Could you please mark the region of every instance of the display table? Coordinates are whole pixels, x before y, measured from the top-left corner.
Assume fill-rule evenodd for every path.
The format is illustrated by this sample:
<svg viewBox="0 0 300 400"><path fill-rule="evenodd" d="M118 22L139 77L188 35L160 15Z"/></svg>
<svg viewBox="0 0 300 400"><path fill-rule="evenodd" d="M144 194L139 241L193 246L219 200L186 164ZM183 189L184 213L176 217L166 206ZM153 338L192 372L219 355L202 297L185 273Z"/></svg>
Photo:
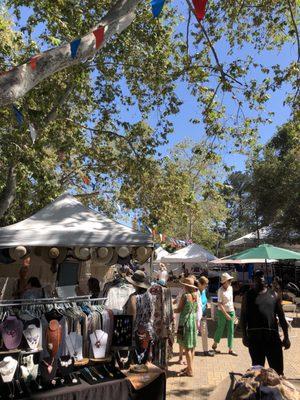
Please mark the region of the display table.
<svg viewBox="0 0 300 400"><path fill-rule="evenodd" d="M93 385L90 385L84 381L79 385L60 388L37 394L31 396L30 399L64 400L96 400L94 399L110 400L165 400L166 396L166 376L162 370L158 377L145 386L136 391L128 378L101 383Z"/></svg>

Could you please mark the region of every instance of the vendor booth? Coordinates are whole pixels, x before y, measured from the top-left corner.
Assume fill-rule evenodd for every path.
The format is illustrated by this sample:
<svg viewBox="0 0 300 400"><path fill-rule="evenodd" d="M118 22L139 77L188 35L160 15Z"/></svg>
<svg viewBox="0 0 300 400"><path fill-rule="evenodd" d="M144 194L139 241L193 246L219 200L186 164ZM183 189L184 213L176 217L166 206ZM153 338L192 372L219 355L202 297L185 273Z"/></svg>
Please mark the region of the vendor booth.
<svg viewBox="0 0 300 400"><path fill-rule="evenodd" d="M142 272L128 276L132 262L141 264L151 257L153 250L152 235L137 232L102 215L84 206L72 196L65 194L26 220L0 229L0 262L1 292L0 311L1 315L0 332L0 399L91 399L97 397L113 399L165 399L165 374L160 367L166 365L169 350L168 345L172 332L168 330L172 325L172 307L168 289L157 285L150 286ZM26 296L28 289L21 286L22 272L41 281L41 286L29 289L31 296ZM90 277L101 279L104 287L96 296L89 293L87 283ZM136 297L136 307L135 320L132 314L126 312L126 304L131 295ZM108 271L115 265L119 266L109 280ZM149 305L148 314L144 314L144 305Z"/></svg>

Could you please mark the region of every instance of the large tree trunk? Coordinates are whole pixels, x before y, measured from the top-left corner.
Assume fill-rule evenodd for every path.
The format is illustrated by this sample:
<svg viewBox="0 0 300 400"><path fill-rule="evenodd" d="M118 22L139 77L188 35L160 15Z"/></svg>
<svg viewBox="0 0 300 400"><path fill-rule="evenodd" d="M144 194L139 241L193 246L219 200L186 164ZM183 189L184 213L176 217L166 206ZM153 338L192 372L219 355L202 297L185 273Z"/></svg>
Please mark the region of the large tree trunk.
<svg viewBox="0 0 300 400"><path fill-rule="evenodd" d="M113 35L119 34L131 24L135 16L135 10L140 0L118 0L114 6L110 10L100 21L98 26L93 28L88 34L81 38L81 42L75 60L71 56L71 49L69 43L59 47L52 49L40 54L40 58L38 59L36 68L32 69L29 63L21 65L10 71L0 76L0 105L11 104L17 99L23 96L42 81L56 72L91 58L97 51L95 44L95 38L92 32L100 26L105 26L104 42L100 45L103 47L107 41L111 39Z"/></svg>
<svg viewBox="0 0 300 400"><path fill-rule="evenodd" d="M0 218L2 217L9 208L14 200L16 192L16 180L15 167L14 165L10 165L8 171L7 179L6 184L1 194L0 195Z"/></svg>

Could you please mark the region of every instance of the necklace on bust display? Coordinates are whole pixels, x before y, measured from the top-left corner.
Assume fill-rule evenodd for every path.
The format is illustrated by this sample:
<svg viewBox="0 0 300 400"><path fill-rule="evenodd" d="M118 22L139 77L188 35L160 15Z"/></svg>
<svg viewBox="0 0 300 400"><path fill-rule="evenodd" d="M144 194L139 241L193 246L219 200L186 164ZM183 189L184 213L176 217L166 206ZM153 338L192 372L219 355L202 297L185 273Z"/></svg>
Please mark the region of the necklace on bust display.
<svg viewBox="0 0 300 400"><path fill-rule="evenodd" d="M94 331L94 334L96 339L95 346L98 348L100 348L101 344L101 339L104 337L105 333L106 332L103 332L100 338L100 340L97 335L97 331Z"/></svg>
<svg viewBox="0 0 300 400"><path fill-rule="evenodd" d="M71 335L69 335L70 342L73 349L73 353L75 360L77 360L78 354L78 352L76 350L76 340L77 336L75 336L74 344L73 344Z"/></svg>
<svg viewBox="0 0 300 400"><path fill-rule="evenodd" d="M43 361L44 364L46 365L49 376L50 375L53 369L54 358L53 358L50 364L44 360Z"/></svg>

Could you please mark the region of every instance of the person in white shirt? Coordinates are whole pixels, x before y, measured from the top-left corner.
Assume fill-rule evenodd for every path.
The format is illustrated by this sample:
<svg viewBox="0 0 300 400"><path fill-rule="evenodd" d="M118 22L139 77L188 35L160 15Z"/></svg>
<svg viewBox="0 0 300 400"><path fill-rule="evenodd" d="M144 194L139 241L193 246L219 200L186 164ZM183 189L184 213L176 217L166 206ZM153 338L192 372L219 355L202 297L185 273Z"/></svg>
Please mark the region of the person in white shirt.
<svg viewBox="0 0 300 400"><path fill-rule="evenodd" d="M215 353L221 353L217 349L218 344L222 337L225 327L227 327L227 334L228 352L230 355L237 356L237 353L233 351L234 326L235 314L233 300L233 290L231 284L233 277L227 273L223 273L221 277L221 286L218 291L218 300L217 323L217 327L214 338L214 343L212 347Z"/></svg>
<svg viewBox="0 0 300 400"><path fill-rule="evenodd" d="M168 274L166 266L162 263L160 263L159 266L159 270L157 278L159 282L165 285L167 283L168 279Z"/></svg>

